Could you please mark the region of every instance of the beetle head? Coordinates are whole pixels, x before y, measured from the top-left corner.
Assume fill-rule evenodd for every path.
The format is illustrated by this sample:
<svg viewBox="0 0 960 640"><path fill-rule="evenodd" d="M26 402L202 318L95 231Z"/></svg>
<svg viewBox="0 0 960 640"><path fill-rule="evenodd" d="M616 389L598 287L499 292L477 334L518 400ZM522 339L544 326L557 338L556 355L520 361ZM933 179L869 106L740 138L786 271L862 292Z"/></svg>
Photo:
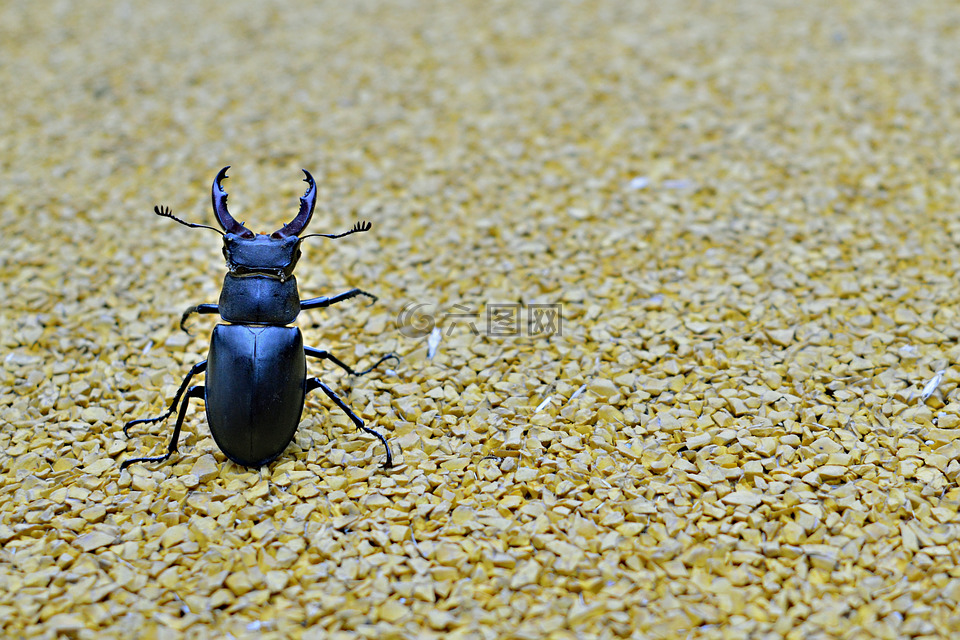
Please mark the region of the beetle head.
<svg viewBox="0 0 960 640"><path fill-rule="evenodd" d="M266 275L284 280L292 276L296 264L301 255L299 238L295 236L280 238L263 234L251 234L253 237L245 237L238 234L228 233L223 236L224 242L223 252L230 273L236 276L255 275Z"/></svg>
<svg viewBox="0 0 960 640"><path fill-rule="evenodd" d="M309 223L316 205L317 191L316 184L310 173L304 170L305 180L308 184L308 189L300 199L300 209L295 218L290 222L271 234L256 234L234 219L227 210L227 195L221 184L229 167L225 167L218 174L213 184L212 198L215 215L224 232L224 255L231 273L238 276L258 274L277 277L283 280L290 277L301 254L299 236Z"/></svg>

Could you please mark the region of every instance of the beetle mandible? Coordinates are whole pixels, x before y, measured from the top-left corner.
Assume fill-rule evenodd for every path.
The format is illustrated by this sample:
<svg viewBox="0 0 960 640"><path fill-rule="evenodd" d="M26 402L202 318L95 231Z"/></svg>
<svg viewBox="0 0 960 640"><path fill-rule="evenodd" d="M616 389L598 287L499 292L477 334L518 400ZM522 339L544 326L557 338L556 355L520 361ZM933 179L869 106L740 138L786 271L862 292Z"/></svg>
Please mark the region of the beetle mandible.
<svg viewBox="0 0 960 640"><path fill-rule="evenodd" d="M292 221L270 235L256 234L234 219L227 210L227 194L221 186L229 166L220 171L213 182L212 199L215 216L222 230L178 219L167 207L154 207L157 214L192 228L207 228L223 235L223 252L228 267L218 304L202 304L187 308L181 319L181 329L191 313L219 314L223 322L214 328L207 359L194 365L183 380L168 410L160 416L130 421L122 428L127 437L131 426L163 421L180 408L172 437L165 455L130 459L121 463L121 470L136 462L162 462L177 451L177 444L190 398L204 399L207 418L215 442L229 459L248 467L264 466L279 456L294 437L308 392L320 388L360 429L378 438L386 450L385 468L392 466L392 455L385 437L365 424L330 387L317 378L306 376L306 357L329 360L352 375L364 375L395 355L387 354L365 371L356 371L326 351L304 345L299 328L291 325L301 310L323 308L358 296L377 297L357 288L337 295L300 300L293 271L301 255L300 242L307 237L339 238L371 229L370 222L359 222L346 233L300 235L309 224L316 205L317 187L312 175L303 169L308 187L300 202L300 210ZM206 371L205 385L188 386L193 376Z"/></svg>

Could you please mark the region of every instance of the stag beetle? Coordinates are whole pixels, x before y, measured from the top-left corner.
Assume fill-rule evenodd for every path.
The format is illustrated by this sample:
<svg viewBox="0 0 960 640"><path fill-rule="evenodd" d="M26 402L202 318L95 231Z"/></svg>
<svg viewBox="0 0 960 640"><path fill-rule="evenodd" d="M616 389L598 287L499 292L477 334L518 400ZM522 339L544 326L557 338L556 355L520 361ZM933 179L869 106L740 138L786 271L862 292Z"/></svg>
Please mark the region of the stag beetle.
<svg viewBox="0 0 960 640"><path fill-rule="evenodd" d="M162 462L175 452L190 398L204 398L208 425L217 444L229 459L248 467L264 466L279 456L294 437L302 413L306 393L319 388L348 416L355 426L379 439L386 451L385 467L392 467L392 455L385 437L365 424L331 388L315 377L306 377L306 357L329 360L352 375L365 375L389 358L400 360L393 353L381 358L371 367L359 373L326 351L303 345L300 329L291 325L301 310L323 308L358 296L377 297L356 288L337 295L300 301L293 270L301 255L300 244L307 237L339 238L371 229L370 222L359 222L346 233L300 235L309 224L316 205L317 187L313 177L304 169L308 189L300 200L300 210L292 221L270 235L256 234L234 219L227 210L227 194L221 185L229 166L220 171L213 182L212 200L215 216L222 230L177 219L167 207L155 207L155 213L189 227L210 229L222 234L227 270L218 304L202 304L188 308L181 317L181 329L190 314L219 314L224 323L214 327L207 359L194 365L187 374L167 411L158 417L129 421L123 429L126 436L132 426L163 421L180 407L174 431L166 455L129 459L122 463L121 470L136 462ZM206 371L205 385L188 386L192 377Z"/></svg>

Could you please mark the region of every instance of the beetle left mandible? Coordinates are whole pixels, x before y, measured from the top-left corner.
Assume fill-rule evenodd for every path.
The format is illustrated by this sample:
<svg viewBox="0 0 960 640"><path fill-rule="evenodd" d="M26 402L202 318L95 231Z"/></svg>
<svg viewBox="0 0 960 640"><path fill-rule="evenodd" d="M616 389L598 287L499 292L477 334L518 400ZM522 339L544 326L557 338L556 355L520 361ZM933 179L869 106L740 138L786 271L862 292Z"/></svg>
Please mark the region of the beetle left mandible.
<svg viewBox="0 0 960 640"><path fill-rule="evenodd" d="M300 201L300 210L292 221L270 235L256 234L234 219L227 210L227 195L221 184L229 167L220 170L213 183L212 198L215 216L223 231L204 225L186 222L172 215L168 208L155 207L156 213L190 227L211 229L223 235L225 259L228 267L218 304L202 304L188 308L181 320L181 329L190 313L219 314L226 324L218 324L213 331L207 359L193 366L181 384L168 411L157 417L130 421L122 428L127 436L131 426L163 421L180 408L173 435L164 456L133 458L122 463L121 469L137 462L161 462L174 454L190 398L204 398L207 418L214 440L227 457L239 464L252 467L264 466L279 456L294 437L302 413L306 393L319 388L362 430L378 438L387 451L384 467L392 467L392 456L386 437L367 427L333 390L316 377L306 377L306 357L329 360L352 375L365 375L387 359L400 359L393 353L383 357L369 368L359 373L326 351L303 345L301 330L291 325L301 310L327 307L359 295L377 298L357 288L332 296L300 300L293 271L301 255L300 244L305 237L338 238L371 229L371 224L362 221L345 233L300 235L311 221L318 191L311 174L304 170L309 187ZM206 371L205 385L188 386L193 376Z"/></svg>

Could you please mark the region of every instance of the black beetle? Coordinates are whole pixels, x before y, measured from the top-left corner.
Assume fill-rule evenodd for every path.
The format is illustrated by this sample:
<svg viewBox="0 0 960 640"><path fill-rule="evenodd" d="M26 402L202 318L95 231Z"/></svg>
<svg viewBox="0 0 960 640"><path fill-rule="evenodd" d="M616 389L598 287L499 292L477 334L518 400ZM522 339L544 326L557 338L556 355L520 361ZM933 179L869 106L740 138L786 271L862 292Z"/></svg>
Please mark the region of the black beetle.
<svg viewBox="0 0 960 640"><path fill-rule="evenodd" d="M378 438L386 449L385 467L392 467L392 455L385 437L367 426L321 379L306 377L306 356L329 360L352 375L364 375L395 354L386 355L365 371L357 372L326 351L304 345L299 327L290 326L301 310L327 307L362 294L375 300L376 296L356 288L332 297L320 297L301 301L293 272L301 253L299 244L307 237L338 238L371 229L370 223L361 222L345 233L300 235L310 222L316 204L317 187L310 173L304 170L309 187L300 201L300 210L292 221L270 235L256 234L234 219L227 210L227 195L221 186L229 166L220 171L213 182L212 197L215 216L223 232L209 226L186 222L172 215L168 207L156 207L154 212L192 228L209 228L223 235L223 252L229 270L224 279L219 304L202 304L188 308L181 317L181 329L191 313L218 314L225 323L214 327L207 360L194 365L184 379L168 411L157 417L130 421L122 428L128 437L130 426L163 421L180 407L173 435L166 455L131 459L121 463L121 469L137 462L161 462L174 454L190 398L204 398L209 427L218 446L231 460L248 467L264 466L279 456L295 436L307 392L320 388L362 430ZM206 371L206 384L187 387L193 376Z"/></svg>

